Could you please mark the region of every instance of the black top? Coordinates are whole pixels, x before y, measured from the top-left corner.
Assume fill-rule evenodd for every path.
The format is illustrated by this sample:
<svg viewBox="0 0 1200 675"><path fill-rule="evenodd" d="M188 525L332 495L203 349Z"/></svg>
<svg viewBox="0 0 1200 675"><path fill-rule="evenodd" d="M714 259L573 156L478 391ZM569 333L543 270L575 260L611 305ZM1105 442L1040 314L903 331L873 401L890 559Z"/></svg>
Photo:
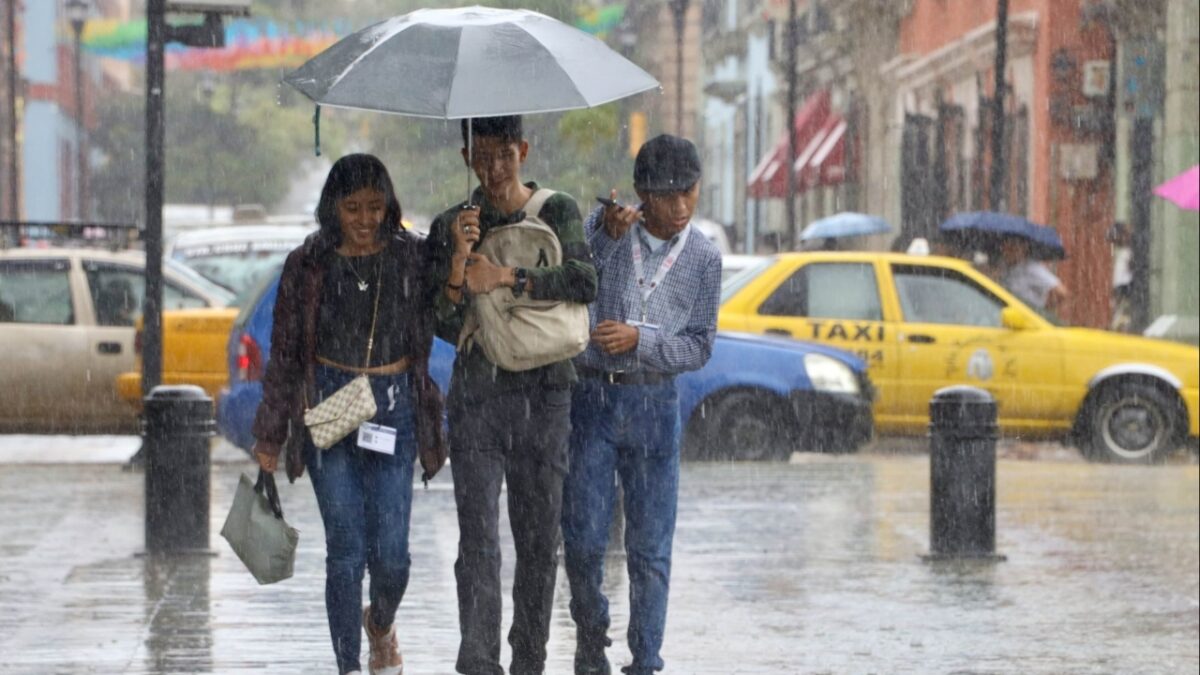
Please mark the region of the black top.
<svg viewBox="0 0 1200 675"><path fill-rule="evenodd" d="M363 367L378 285L381 276L383 284L375 330L375 340L370 359L371 367L394 362L410 354L403 327L406 317L399 316L397 303L388 299L403 291L401 275L394 262L390 265L382 253L352 258L334 254L325 275L321 298L319 319L317 323L317 352L319 356L344 365Z"/></svg>

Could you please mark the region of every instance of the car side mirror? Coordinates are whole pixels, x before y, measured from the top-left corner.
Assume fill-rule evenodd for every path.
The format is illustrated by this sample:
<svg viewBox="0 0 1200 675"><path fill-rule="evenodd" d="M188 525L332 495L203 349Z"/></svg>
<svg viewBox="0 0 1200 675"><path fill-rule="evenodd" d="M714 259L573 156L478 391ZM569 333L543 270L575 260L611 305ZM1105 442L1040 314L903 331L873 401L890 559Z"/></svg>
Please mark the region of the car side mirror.
<svg viewBox="0 0 1200 675"><path fill-rule="evenodd" d="M1002 325L1006 328L1019 331L1024 330L1028 330L1034 327L1033 323L1026 315L1015 308L1011 307L1006 307L1001 310L1000 320Z"/></svg>

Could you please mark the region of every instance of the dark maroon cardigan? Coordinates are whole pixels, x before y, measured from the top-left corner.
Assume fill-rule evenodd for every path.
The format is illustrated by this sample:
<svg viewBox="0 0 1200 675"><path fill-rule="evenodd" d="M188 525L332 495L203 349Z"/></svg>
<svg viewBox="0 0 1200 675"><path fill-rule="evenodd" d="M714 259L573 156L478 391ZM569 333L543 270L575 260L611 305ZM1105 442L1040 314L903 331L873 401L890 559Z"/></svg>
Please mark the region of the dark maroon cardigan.
<svg viewBox="0 0 1200 675"><path fill-rule="evenodd" d="M315 375L317 328L324 275L336 254L330 241L319 232L308 237L302 245L290 253L285 261L275 306L270 356L263 382L263 397L254 419L253 434L257 439L287 448L286 458L287 476L293 481L304 473L301 451L308 432L303 423L305 387L310 401L316 399ZM413 345L414 353L409 354L416 407L414 417L419 455L426 481L436 474L447 458L447 446L443 426L443 399L438 387L429 374L428 363L434 332L434 317L426 287L422 249L419 238L401 230L386 246L386 255L401 271L401 288L385 294L383 300L397 303L397 315L411 317L405 324L408 345Z"/></svg>

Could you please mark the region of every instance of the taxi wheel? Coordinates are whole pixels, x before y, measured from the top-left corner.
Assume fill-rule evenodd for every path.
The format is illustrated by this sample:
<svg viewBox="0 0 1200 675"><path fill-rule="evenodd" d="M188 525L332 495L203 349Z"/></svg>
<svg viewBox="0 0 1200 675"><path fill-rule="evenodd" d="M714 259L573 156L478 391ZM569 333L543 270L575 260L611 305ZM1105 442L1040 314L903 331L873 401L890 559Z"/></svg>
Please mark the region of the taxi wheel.
<svg viewBox="0 0 1200 675"><path fill-rule="evenodd" d="M710 451L709 459L722 460L773 461L787 461L791 455L788 428L790 421L790 412L786 402L775 396L743 391L732 394L724 398L717 404L710 423L708 444Z"/></svg>
<svg viewBox="0 0 1200 675"><path fill-rule="evenodd" d="M1129 464L1148 464L1160 462L1181 444L1182 428L1178 401L1158 387L1140 381L1123 381L1105 386L1096 393L1085 409L1083 447L1086 457L1095 461Z"/></svg>

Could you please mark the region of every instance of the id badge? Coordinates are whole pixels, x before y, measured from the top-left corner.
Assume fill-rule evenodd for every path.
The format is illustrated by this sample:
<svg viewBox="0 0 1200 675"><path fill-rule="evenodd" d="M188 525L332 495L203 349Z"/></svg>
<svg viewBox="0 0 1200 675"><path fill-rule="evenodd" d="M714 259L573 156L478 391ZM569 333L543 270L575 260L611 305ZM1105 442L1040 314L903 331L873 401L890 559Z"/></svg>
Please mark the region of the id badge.
<svg viewBox="0 0 1200 675"><path fill-rule="evenodd" d="M661 328L658 324L654 324L642 321L631 320L627 320L626 323L631 326L636 327L644 327L649 329L658 330Z"/></svg>
<svg viewBox="0 0 1200 675"><path fill-rule="evenodd" d="M357 440L357 445L361 448L394 456L397 430L394 428L367 422L362 424L359 428Z"/></svg>

